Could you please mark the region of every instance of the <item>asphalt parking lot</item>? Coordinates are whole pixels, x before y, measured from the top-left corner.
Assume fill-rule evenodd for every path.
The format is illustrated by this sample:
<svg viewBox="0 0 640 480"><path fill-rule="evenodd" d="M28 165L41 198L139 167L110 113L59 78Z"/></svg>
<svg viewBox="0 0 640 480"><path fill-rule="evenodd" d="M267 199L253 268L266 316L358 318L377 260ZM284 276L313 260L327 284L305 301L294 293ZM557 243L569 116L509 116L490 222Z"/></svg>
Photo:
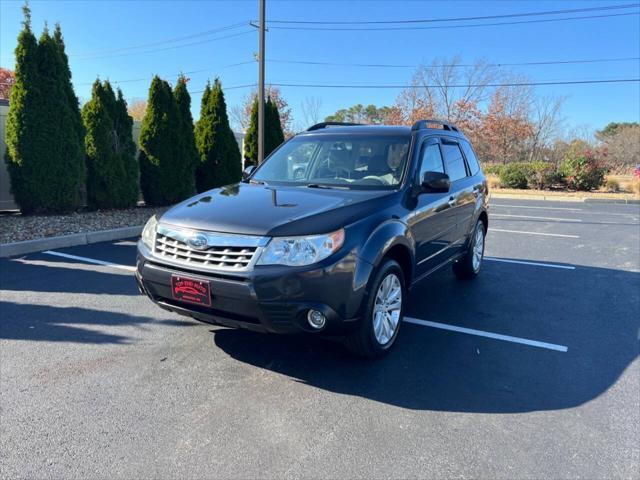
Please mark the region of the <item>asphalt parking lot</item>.
<svg viewBox="0 0 640 480"><path fill-rule="evenodd" d="M640 464L640 206L495 199L491 202L490 225L484 269L474 282L459 282L447 268L421 283L412 293L405 323L394 352L378 362L365 362L349 356L338 343L306 338L274 336L208 326L161 310L138 293L131 272L135 259L135 239L58 250L0 260L0 476L7 478L378 478L471 477L494 478L638 478Z"/></svg>

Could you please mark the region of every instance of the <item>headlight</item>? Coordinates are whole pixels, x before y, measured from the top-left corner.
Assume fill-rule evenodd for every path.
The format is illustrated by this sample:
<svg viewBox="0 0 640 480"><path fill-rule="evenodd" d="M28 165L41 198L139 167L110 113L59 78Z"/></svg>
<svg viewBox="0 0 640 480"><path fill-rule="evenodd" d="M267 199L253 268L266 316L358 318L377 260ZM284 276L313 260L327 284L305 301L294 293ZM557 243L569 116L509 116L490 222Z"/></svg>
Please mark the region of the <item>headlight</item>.
<svg viewBox="0 0 640 480"><path fill-rule="evenodd" d="M263 252L257 264L263 265L270 264L278 264L292 266L302 266L316 263L326 258L335 252L343 245L345 233L343 229L337 231L329 234L300 237L276 237L271 240Z"/></svg>
<svg viewBox="0 0 640 480"><path fill-rule="evenodd" d="M151 250L153 250L156 234L156 228L158 223L155 215L153 215L148 221L145 226L143 230L141 235L141 239L144 245Z"/></svg>

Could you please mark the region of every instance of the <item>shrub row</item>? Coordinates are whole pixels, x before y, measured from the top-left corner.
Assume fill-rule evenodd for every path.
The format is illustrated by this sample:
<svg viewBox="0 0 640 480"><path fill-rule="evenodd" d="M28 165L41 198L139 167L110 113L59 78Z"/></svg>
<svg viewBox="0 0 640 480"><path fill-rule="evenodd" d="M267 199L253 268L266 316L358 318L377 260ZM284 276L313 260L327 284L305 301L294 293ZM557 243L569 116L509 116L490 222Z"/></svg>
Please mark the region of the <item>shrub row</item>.
<svg viewBox="0 0 640 480"><path fill-rule="evenodd" d="M501 186L505 188L522 189L532 188L537 189L546 189L554 187L562 187L574 190L589 191L601 187L604 183L606 170L592 152L584 151L570 150L558 167L551 163L542 161L509 163L504 165L489 165L484 168L485 173L499 176Z"/></svg>
<svg viewBox="0 0 640 480"><path fill-rule="evenodd" d="M23 28L18 37L16 52L16 81L12 89L7 124L7 150L5 158L10 176L12 193L23 213L57 213L73 211L81 207L83 192L90 208L124 208L135 206L139 197L139 185L147 205L168 205L182 200L195 193L239 181L241 177L241 154L228 120L222 87L217 78L212 89L208 84L202 99L201 116L195 128L191 113L191 99L186 87L188 79L180 76L174 89L165 81L156 76L151 83L146 113L141 127L139 163L132 134L133 121L127 112L127 105L120 90L116 94L108 81L94 83L91 98L80 111L71 81L71 74L59 25L51 36L46 28L38 41L32 32L29 6L25 4ZM269 100L268 115L275 114L279 120L277 109ZM278 145L284 138L277 137Z"/></svg>

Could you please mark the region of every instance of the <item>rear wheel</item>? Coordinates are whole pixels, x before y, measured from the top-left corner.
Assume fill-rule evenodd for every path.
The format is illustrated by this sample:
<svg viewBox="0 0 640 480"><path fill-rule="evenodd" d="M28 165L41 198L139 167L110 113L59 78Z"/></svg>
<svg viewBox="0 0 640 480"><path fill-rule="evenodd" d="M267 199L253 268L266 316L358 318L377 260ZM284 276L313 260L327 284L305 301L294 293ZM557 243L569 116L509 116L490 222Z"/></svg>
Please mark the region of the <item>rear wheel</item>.
<svg viewBox="0 0 640 480"><path fill-rule="evenodd" d="M481 220L478 220L475 226L469 245L468 249L464 256L457 262L453 264L453 270L457 277L461 279L470 279L475 277L480 271L484 254L486 232L484 224Z"/></svg>
<svg viewBox="0 0 640 480"><path fill-rule="evenodd" d="M367 299L363 318L358 329L345 339L345 344L350 351L358 355L371 358L383 355L389 351L395 342L402 322L405 294L404 275L400 266L396 261L388 259L380 267L377 272L369 295Z"/></svg>

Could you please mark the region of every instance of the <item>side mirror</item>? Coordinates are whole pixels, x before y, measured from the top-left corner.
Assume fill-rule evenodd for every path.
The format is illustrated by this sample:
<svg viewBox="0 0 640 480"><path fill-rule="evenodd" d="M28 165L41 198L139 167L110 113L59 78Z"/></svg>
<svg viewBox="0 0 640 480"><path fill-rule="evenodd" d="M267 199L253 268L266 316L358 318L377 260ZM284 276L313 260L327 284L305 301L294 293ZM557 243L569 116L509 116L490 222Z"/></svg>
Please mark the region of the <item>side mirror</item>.
<svg viewBox="0 0 640 480"><path fill-rule="evenodd" d="M421 185L421 191L425 193L444 193L449 192L451 184L450 179L448 175L444 173L432 171L428 171L424 173Z"/></svg>
<svg viewBox="0 0 640 480"><path fill-rule="evenodd" d="M242 176L243 180L245 180L251 176L256 167L255 165L248 165L243 171Z"/></svg>

